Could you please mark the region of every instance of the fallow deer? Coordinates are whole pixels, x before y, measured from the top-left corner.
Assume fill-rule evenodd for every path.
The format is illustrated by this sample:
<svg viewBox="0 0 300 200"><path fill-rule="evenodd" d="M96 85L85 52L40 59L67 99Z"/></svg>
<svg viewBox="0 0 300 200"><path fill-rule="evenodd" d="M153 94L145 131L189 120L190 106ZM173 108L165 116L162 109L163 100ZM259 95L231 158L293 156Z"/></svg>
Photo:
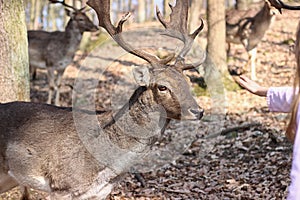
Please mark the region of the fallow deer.
<svg viewBox="0 0 300 200"><path fill-rule="evenodd" d="M60 93L61 80L64 72L67 66L71 63L81 41L84 32L88 31L91 32L99 30L87 16L84 12L84 8L80 9L76 9L75 7L68 5L63 1L49 0L52 3L59 3L66 7L72 9L72 11L67 9L66 8L66 12L70 19L64 31L47 32L40 30L36 30L28 31L29 52L30 70L34 80L35 76L36 68L42 68L47 69L47 75L49 87L48 94L48 98L47 103L50 104L52 103L52 98L55 92L55 99L54 101L55 105L59 105Z"/></svg>
<svg viewBox="0 0 300 200"><path fill-rule="evenodd" d="M166 29L165 35L184 41L184 46L181 52L175 58L174 54L164 59L160 59L144 50L136 49L125 41L122 35L122 25L130 15L129 13L120 21L116 27L110 21L110 0L91 0L87 3L97 12L99 23L124 50L149 62L149 67L138 66L133 71L134 77L139 85L127 104L121 109L115 113L111 111L94 113L89 111L73 108L65 108L47 104L24 102L13 102L0 105L0 194L19 185L23 190L23 199L28 199L28 187L49 193L49 197L55 199L103 199L110 193L116 180L120 176L132 165L140 161L147 152L151 151L151 146L168 123L170 119L185 120L197 120L202 117L203 111L197 104L190 91L190 87L184 75L182 70L191 69L194 65L185 63L184 58L189 51L195 38L203 28L203 20L200 27L192 34L188 34L187 28L188 8L188 0L178 0L172 10L169 22L165 21L159 11L157 11L158 18Z"/></svg>
<svg viewBox="0 0 300 200"><path fill-rule="evenodd" d="M264 5L260 11L255 14L255 16L245 16L238 21L238 22L234 24L226 23L226 41L228 44L228 53L230 50L230 43L242 44L246 50L248 54L248 61L246 66L251 66L251 77L254 81L256 78L256 68L255 66L257 49L256 48L264 36L266 31L267 31L276 12L275 13L276 8L281 14L281 9L285 9L294 10L300 9L300 7L296 6L290 6L283 3L279 0L265 0ZM232 15L226 15L226 21L229 21Z"/></svg>

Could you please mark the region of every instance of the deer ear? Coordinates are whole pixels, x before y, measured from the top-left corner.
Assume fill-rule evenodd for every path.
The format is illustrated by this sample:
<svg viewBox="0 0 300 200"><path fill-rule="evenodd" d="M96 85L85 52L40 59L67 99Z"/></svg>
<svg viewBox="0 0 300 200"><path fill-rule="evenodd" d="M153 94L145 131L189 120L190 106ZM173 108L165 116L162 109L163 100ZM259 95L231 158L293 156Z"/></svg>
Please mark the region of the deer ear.
<svg viewBox="0 0 300 200"><path fill-rule="evenodd" d="M137 66L139 67L134 67L133 70L133 75L135 79L136 82L141 86L148 86L150 83L150 73L148 67L144 66Z"/></svg>
<svg viewBox="0 0 300 200"><path fill-rule="evenodd" d="M73 12L67 9L65 9L65 11L67 15L68 16L72 18L73 18L74 14Z"/></svg>

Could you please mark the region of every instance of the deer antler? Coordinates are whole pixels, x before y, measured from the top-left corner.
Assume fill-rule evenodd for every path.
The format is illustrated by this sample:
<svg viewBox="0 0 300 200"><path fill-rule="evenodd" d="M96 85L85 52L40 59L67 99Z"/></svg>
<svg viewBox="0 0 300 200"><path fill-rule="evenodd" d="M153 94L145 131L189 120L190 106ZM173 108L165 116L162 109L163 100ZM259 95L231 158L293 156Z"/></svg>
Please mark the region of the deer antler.
<svg viewBox="0 0 300 200"><path fill-rule="evenodd" d="M293 6L284 4L282 1L278 0L268 0L272 6L276 8L280 13L282 13L281 9L296 10L300 10L300 6Z"/></svg>
<svg viewBox="0 0 300 200"><path fill-rule="evenodd" d="M76 9L76 8L65 3L65 0L60 1L58 0L48 0L52 3L59 3L66 7L73 9L74 11L78 11L78 9Z"/></svg>
<svg viewBox="0 0 300 200"><path fill-rule="evenodd" d="M180 40L184 43L184 47L183 48L179 54L176 60L176 62L183 61L185 56L189 52L196 37L200 32L203 29L204 25L202 18L201 21L201 25L191 34L189 34L187 29L188 13L189 1L187 0L183 0L179 1L177 0L175 6L173 7L170 3L169 5L171 9L170 21L166 22L163 18L158 6L156 6L156 8L157 16L159 20L166 29L164 35L179 39Z"/></svg>
<svg viewBox="0 0 300 200"><path fill-rule="evenodd" d="M106 30L111 36L122 48L128 52L145 60L150 63L152 67L155 67L161 64L165 64L165 63L170 61L174 56L168 58L163 60L161 60L157 57L143 50L139 50L134 48L129 44L125 42L122 36L122 29L123 25L131 15L132 14L128 13L121 19L116 27L111 23L110 8L110 1L108 0L90 0L86 3L95 10L97 14L99 21L99 26L100 26L106 29Z"/></svg>
<svg viewBox="0 0 300 200"><path fill-rule="evenodd" d="M90 0L86 3L95 10L97 14L99 21L99 26L104 27L111 36L122 48L128 52L145 60L150 63L153 68L160 66L169 62L174 58L174 54L171 55L164 59L160 59L156 56L149 53L143 50L138 50L134 48L129 44L125 42L122 36L122 28L124 23L130 17L130 13L127 13L119 22L117 26L114 26L111 21L110 10L110 0ZM170 4L171 10L172 8L171 21L166 23L163 19L157 7L157 14L158 18L163 25L166 29L165 35L178 39L184 42L184 47L180 53L176 60L175 66L181 66L176 68L181 70L190 69L192 65L185 66L183 62L184 58L191 48L193 42L195 38L203 28L204 25L202 20L201 26L192 34L188 34L187 28L188 8L188 0L178 0L174 9Z"/></svg>

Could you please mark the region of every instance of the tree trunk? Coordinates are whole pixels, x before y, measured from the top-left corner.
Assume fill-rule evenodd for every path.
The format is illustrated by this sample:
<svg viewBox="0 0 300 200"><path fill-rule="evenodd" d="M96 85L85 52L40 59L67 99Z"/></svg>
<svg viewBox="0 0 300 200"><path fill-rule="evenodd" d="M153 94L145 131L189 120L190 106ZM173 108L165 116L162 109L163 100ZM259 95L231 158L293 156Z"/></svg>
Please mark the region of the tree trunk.
<svg viewBox="0 0 300 200"><path fill-rule="evenodd" d="M28 28L30 30L32 30L34 26L35 19L34 16L35 18L36 3L37 0L32 0L30 1L30 5L29 9L30 7L30 13L29 11L30 15L30 20Z"/></svg>
<svg viewBox="0 0 300 200"><path fill-rule="evenodd" d="M60 8L57 8L57 7L53 5L49 5L48 7L48 11L47 20L48 24L47 31L55 31L59 29L59 28L56 21L57 17L57 10L55 10Z"/></svg>
<svg viewBox="0 0 300 200"><path fill-rule="evenodd" d="M190 3L190 7L189 24L189 29L192 31L196 30L196 28L198 28L200 24L200 14L202 6L202 0L191 0Z"/></svg>
<svg viewBox="0 0 300 200"><path fill-rule="evenodd" d="M122 3L122 7L121 8L122 12L126 12L127 4L126 6L126 1L124 0L122 0L121 5Z"/></svg>
<svg viewBox="0 0 300 200"><path fill-rule="evenodd" d="M122 12L122 0L118 0L117 3L117 12Z"/></svg>
<svg viewBox="0 0 300 200"><path fill-rule="evenodd" d="M128 11L130 11L131 13L132 9L132 0L128 0Z"/></svg>
<svg viewBox="0 0 300 200"><path fill-rule="evenodd" d="M24 7L23 0L11 0L9 1L0 1L0 45L1 43L0 53L1 57L0 62L0 102L6 102L19 100L20 101L30 101L29 67L28 51L27 32L25 20L25 11Z"/></svg>
<svg viewBox="0 0 300 200"><path fill-rule="evenodd" d="M245 10L249 9L249 6L252 1L253 0L236 0L236 9L241 10Z"/></svg>
<svg viewBox="0 0 300 200"><path fill-rule="evenodd" d="M224 114L225 105L224 82L229 79L229 74L227 68L226 57L225 22L225 4L224 0L208 0L207 11L208 32L207 51L207 55L206 60L204 64L205 74L204 78L209 90L213 104L213 108L217 115Z"/></svg>
<svg viewBox="0 0 300 200"><path fill-rule="evenodd" d="M37 30L41 28L41 23L40 25L42 10L41 12L42 8L42 4L41 6L42 2L38 0L37 0L35 5L35 9L34 18L33 30Z"/></svg>
<svg viewBox="0 0 300 200"><path fill-rule="evenodd" d="M224 74L229 70L227 70L226 55L226 35L225 30L226 32L225 19L225 5L224 0L208 0L207 14L208 22L208 43L207 48L208 56L210 56L212 60L219 69L223 75Z"/></svg>
<svg viewBox="0 0 300 200"><path fill-rule="evenodd" d="M155 10L155 0L150 0L149 13L149 18L152 22L154 20L156 15Z"/></svg>
<svg viewBox="0 0 300 200"><path fill-rule="evenodd" d="M138 0L138 22L141 23L145 22L146 18L146 1L144 0Z"/></svg>

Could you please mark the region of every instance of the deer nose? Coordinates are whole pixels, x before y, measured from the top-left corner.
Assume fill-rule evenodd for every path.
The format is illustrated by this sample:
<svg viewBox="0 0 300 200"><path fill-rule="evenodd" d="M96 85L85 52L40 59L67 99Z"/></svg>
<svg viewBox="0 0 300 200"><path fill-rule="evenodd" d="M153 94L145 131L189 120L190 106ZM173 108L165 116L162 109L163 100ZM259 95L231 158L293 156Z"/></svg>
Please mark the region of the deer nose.
<svg viewBox="0 0 300 200"><path fill-rule="evenodd" d="M189 112L192 113L195 117L195 118L199 120L200 119L203 117L204 111L204 110L200 108L198 109L189 109Z"/></svg>

